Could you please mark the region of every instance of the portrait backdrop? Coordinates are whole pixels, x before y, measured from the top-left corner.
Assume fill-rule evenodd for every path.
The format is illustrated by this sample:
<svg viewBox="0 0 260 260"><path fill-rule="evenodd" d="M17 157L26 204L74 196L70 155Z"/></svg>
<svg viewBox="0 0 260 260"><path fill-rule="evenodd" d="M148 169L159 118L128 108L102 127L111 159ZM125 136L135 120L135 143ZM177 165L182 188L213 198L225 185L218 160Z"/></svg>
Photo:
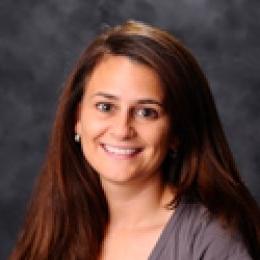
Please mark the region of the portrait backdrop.
<svg viewBox="0 0 260 260"><path fill-rule="evenodd" d="M260 122L259 117L260 105L260 0L217 0L201 0L197 1L187 0L47 0L30 0L24 1L0 0L0 113L1 117L0 138L1 147L0 156L1 177L0 184L0 259L6 259L15 242L18 230L21 226L34 183L43 162L49 135L55 113L58 97L67 75L82 51L92 38L108 25L116 25L128 19L143 21L170 31L188 47L199 61L208 78L227 137L244 181L256 199L260 202L259 178L260 166Z"/></svg>

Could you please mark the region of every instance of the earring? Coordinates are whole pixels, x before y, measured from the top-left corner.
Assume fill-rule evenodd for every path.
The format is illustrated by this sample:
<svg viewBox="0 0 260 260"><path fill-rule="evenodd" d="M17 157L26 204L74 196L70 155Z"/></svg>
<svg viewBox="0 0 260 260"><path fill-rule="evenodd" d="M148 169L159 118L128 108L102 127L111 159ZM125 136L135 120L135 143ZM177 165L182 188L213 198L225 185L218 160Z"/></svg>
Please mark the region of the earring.
<svg viewBox="0 0 260 260"><path fill-rule="evenodd" d="M76 133L74 137L75 142L79 143L80 141L80 135Z"/></svg>

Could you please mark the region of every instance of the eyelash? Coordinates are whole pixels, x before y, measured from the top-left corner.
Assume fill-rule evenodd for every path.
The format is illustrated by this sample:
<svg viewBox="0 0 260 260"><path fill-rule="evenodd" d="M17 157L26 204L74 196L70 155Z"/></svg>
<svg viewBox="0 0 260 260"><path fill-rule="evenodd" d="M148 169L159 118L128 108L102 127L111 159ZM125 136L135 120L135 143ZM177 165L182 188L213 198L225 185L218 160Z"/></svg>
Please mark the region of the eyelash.
<svg viewBox="0 0 260 260"><path fill-rule="evenodd" d="M100 112L110 112L111 110L110 108L109 111L108 110L104 110L105 105L106 106L109 106L111 108L112 106L114 105L108 102L99 102L95 104L95 106Z"/></svg>
<svg viewBox="0 0 260 260"><path fill-rule="evenodd" d="M141 116L142 117L151 119L155 119L159 117L159 113L154 109L150 108L140 108L142 109L137 109L135 113L137 116L139 111L140 112L142 113ZM143 112L147 113L148 111L148 116L144 116Z"/></svg>
<svg viewBox="0 0 260 260"><path fill-rule="evenodd" d="M142 107L144 108L140 108L134 109L134 113L136 116L148 119L155 119L159 117L159 113L155 109L147 107ZM112 104L108 102L99 102L95 104L96 109L102 113L108 113L116 109L115 105ZM147 114L148 111L148 116ZM144 115L145 114L147 115Z"/></svg>

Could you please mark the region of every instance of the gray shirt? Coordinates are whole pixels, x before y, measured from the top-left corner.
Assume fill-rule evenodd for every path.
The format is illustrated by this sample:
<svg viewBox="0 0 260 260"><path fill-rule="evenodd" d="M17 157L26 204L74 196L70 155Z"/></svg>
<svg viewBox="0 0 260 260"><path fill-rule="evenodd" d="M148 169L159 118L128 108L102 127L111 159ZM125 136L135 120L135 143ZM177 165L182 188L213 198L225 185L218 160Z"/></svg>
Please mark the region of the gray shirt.
<svg viewBox="0 0 260 260"><path fill-rule="evenodd" d="M241 237L238 235L231 235L228 231L224 229L218 221L209 216L207 209L202 205L198 203L190 202L186 199L182 199L182 200L166 225L160 236L160 237L150 255L149 260L248 260L252 259L249 255L245 246L242 241Z"/></svg>

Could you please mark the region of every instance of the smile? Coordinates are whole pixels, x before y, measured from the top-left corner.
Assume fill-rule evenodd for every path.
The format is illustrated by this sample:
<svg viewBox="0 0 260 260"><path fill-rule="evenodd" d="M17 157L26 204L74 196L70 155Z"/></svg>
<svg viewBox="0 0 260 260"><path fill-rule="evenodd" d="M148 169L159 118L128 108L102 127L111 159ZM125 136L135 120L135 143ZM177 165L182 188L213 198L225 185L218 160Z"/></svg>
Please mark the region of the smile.
<svg viewBox="0 0 260 260"><path fill-rule="evenodd" d="M101 145L106 152L117 156L126 157L131 157L137 154L142 150L141 148L123 147L113 146L105 144L103 144Z"/></svg>

